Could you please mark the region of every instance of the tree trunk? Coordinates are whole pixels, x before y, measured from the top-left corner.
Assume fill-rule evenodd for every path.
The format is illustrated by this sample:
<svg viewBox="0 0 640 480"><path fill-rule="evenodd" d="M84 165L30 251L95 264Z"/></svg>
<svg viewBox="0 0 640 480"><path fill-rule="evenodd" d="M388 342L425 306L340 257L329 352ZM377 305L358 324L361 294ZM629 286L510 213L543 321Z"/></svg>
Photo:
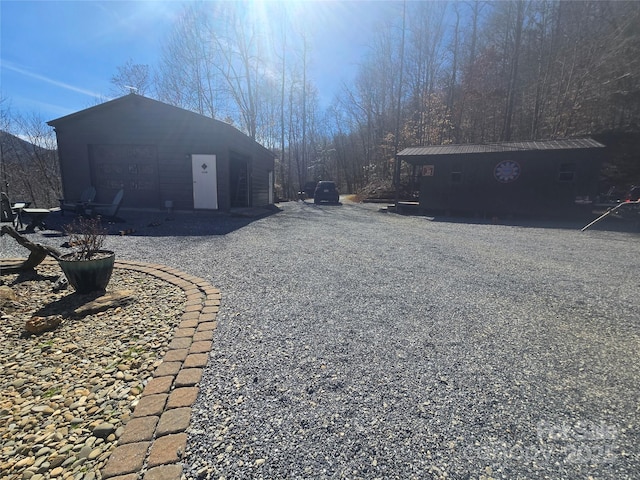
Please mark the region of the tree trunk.
<svg viewBox="0 0 640 480"><path fill-rule="evenodd" d="M13 227L5 225L0 228L0 236L7 234L16 240L21 245L29 250L30 254L26 261L19 264L7 266L2 269L2 274L8 274L34 270L37 265L38 265L49 255L56 259L60 258L60 252L54 248L37 243L32 242L27 238L19 234Z"/></svg>

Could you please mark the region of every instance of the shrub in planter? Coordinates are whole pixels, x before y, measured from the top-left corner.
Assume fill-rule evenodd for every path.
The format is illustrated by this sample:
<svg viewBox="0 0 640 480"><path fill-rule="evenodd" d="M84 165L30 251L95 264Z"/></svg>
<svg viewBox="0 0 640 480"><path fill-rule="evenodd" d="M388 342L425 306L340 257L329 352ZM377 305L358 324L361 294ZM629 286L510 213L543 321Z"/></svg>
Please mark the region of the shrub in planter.
<svg viewBox="0 0 640 480"><path fill-rule="evenodd" d="M74 252L59 256L58 262L66 277L77 293L87 293L106 290L112 273L115 259L115 252L102 248L107 232L102 225L99 217L91 218L77 217L73 222L65 227L65 232L69 237L68 243L75 248Z"/></svg>

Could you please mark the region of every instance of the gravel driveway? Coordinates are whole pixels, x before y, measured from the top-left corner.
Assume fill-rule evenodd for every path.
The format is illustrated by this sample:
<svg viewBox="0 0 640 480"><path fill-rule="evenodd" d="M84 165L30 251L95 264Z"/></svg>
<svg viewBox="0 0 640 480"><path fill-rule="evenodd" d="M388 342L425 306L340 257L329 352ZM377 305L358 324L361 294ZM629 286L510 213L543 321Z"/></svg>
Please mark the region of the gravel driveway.
<svg viewBox="0 0 640 480"><path fill-rule="evenodd" d="M612 479L637 478L640 471L640 330L640 236L636 233L443 222L377 212L377 207L352 204L333 206L299 202L282 204L283 212L255 221L200 216L198 225L167 224L108 240L122 258L163 263L205 278L222 291L223 299L213 349L194 411L185 462L188 478L397 478Z"/></svg>

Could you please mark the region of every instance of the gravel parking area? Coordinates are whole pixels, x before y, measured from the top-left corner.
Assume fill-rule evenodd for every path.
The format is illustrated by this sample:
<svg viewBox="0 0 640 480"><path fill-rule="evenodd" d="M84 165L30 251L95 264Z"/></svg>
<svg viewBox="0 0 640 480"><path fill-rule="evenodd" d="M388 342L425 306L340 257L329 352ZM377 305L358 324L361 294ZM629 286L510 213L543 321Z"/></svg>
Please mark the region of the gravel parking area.
<svg viewBox="0 0 640 480"><path fill-rule="evenodd" d="M377 212L379 207L353 204L317 206L299 202L282 204L283 212L259 220L199 215L171 222L133 221L136 233L108 238L120 258L166 264L206 279L222 291L222 305L210 360L201 384L184 459L187 478L506 478L585 478L612 479L635 478L640 470L639 379L640 242L638 233L571 229L444 222ZM2 237L3 256L16 256L24 253ZM58 238L34 238L55 245Z"/></svg>

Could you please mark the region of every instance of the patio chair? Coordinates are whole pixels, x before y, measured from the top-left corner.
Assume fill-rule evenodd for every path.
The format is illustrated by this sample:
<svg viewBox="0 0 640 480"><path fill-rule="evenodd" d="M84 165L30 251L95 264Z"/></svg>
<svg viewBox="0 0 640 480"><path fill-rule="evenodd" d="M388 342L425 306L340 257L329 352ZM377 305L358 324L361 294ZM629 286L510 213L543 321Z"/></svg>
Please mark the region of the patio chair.
<svg viewBox="0 0 640 480"><path fill-rule="evenodd" d="M82 193L78 201L68 201L64 199L59 199L61 212L63 216L65 210L74 212L75 213L82 213L87 205L91 203L95 199L96 193L96 189L92 186L88 186Z"/></svg>
<svg viewBox="0 0 640 480"><path fill-rule="evenodd" d="M124 191L123 189L120 189L115 195L111 204L104 204L90 203L86 204L84 210L84 214L93 217L98 215L104 217L109 218L115 220L122 202Z"/></svg>
<svg viewBox="0 0 640 480"><path fill-rule="evenodd" d="M0 216L2 222L11 222L13 226L17 229L19 224L21 229L23 227L21 213L29 204L28 202L23 202L11 203L11 202L8 196L5 192L0 192L1 196L1 212Z"/></svg>

